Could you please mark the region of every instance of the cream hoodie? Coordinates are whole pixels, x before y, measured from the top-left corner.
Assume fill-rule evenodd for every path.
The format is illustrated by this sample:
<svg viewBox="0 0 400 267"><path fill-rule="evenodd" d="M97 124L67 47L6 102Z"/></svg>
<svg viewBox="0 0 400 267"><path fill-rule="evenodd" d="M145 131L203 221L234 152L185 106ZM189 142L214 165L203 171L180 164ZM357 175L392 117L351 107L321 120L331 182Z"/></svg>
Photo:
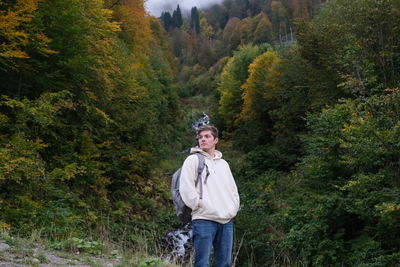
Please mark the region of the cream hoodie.
<svg viewBox="0 0 400 267"><path fill-rule="evenodd" d="M195 186L195 181L197 177L197 172L199 160L196 155L191 155L185 160L181 170L180 185L179 189L183 200L186 205L192 209L192 220L201 219L209 220L224 224L230 221L238 212L240 203L237 188L228 163L222 157L222 153L216 150L214 159L210 155L199 148L192 148L190 153L201 152L205 157L205 162L210 173L205 184L206 171L206 167L202 174L203 192L203 196L200 201L200 185Z"/></svg>

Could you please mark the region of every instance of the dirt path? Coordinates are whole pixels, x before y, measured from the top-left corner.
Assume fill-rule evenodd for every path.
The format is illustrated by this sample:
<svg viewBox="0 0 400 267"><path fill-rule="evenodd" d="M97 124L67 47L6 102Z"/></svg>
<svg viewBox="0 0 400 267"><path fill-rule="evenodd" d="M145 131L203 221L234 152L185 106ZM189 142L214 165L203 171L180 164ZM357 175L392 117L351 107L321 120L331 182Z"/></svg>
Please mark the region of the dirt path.
<svg viewBox="0 0 400 267"><path fill-rule="evenodd" d="M120 266L126 266L118 259L102 258L102 257L87 255L82 255L49 250L38 244L13 244L13 242L8 242L4 240L0 240L0 267L20 267L33 266L48 267L61 266L82 267L105 266L103 267Z"/></svg>

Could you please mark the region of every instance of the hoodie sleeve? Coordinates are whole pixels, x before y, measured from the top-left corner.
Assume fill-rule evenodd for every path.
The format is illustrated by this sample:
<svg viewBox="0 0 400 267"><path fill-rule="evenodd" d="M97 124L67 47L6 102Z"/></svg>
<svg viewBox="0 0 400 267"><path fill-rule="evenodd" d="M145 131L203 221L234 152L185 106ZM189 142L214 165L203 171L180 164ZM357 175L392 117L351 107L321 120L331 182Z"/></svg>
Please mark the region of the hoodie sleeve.
<svg viewBox="0 0 400 267"><path fill-rule="evenodd" d="M195 184L196 177L197 173L198 163L197 156L190 155L184 162L182 167L180 181L179 190L183 200L185 204L193 210L197 209L199 205L199 194L196 189Z"/></svg>

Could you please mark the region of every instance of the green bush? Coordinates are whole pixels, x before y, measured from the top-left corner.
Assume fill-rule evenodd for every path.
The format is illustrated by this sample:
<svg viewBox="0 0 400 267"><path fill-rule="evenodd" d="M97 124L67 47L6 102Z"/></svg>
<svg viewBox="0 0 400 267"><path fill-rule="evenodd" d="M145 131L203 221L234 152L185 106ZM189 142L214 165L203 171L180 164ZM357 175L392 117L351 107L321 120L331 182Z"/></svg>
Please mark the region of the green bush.
<svg viewBox="0 0 400 267"><path fill-rule="evenodd" d="M287 217L282 221L286 228L285 245L302 262L318 266L322 265L347 264L373 266L378 260L383 266L399 264L392 256L398 254L399 250L400 227L398 223L400 212L398 161L400 155L398 147L400 105L400 92L396 90L381 96L375 96L360 102L350 100L309 118L311 133L306 137L307 154L296 169L290 176L299 183L298 193L288 198Z"/></svg>

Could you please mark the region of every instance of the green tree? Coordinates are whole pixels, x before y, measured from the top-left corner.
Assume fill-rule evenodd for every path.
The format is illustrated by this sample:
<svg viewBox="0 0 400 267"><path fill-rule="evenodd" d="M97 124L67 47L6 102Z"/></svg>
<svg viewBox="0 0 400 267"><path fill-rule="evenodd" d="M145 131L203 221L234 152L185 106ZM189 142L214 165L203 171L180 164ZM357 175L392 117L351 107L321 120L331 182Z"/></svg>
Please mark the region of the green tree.
<svg viewBox="0 0 400 267"><path fill-rule="evenodd" d="M229 18L233 18L236 17L240 19L242 19L248 16L249 3L248 0L226 0L224 1L223 2L224 7L225 6L229 13Z"/></svg>
<svg viewBox="0 0 400 267"><path fill-rule="evenodd" d="M181 10L178 4L176 10L174 10L173 14L172 19L174 26L175 27L180 28L182 26L183 22Z"/></svg>
<svg viewBox="0 0 400 267"><path fill-rule="evenodd" d="M172 18L170 13L168 11L161 13L161 18L163 22L164 28L167 31L169 31L170 27L172 27L173 23L173 18Z"/></svg>
<svg viewBox="0 0 400 267"><path fill-rule="evenodd" d="M350 2L337 0L338 1L329 1L310 25L300 28L297 35L303 56L319 69L325 69L325 73L339 73L334 77L326 77L325 80L335 80L340 85L341 89L351 94L369 96L373 94L382 92L383 88L395 86L398 75L399 66L396 59L399 52L398 46L394 44L398 41L399 9L392 0L378 1L354 1ZM331 86L333 92L339 90Z"/></svg>
<svg viewBox="0 0 400 267"><path fill-rule="evenodd" d="M283 243L305 262L313 265L320 264L334 264L337 260L354 265L377 263L382 266L396 264L399 254L398 240L400 231L395 218L399 213L397 169L397 150L392 148L393 136L397 135L398 125L398 92L394 90L386 95L372 98L358 103L350 100L309 118L311 133L306 139L307 154L291 177L302 187L297 189L308 194L295 194L289 203L289 208L284 211L288 214L284 219L288 232ZM302 206L298 205L301 200Z"/></svg>
<svg viewBox="0 0 400 267"><path fill-rule="evenodd" d="M199 14L197 8L198 7L192 7L191 12L190 23L190 27L196 34L200 34L200 19Z"/></svg>
<svg viewBox="0 0 400 267"><path fill-rule="evenodd" d="M215 4L213 5L212 5L208 8L204 9L204 11L202 14L202 16L206 17L207 21L217 30L217 29L222 30L225 26L229 18L228 11L223 5Z"/></svg>

